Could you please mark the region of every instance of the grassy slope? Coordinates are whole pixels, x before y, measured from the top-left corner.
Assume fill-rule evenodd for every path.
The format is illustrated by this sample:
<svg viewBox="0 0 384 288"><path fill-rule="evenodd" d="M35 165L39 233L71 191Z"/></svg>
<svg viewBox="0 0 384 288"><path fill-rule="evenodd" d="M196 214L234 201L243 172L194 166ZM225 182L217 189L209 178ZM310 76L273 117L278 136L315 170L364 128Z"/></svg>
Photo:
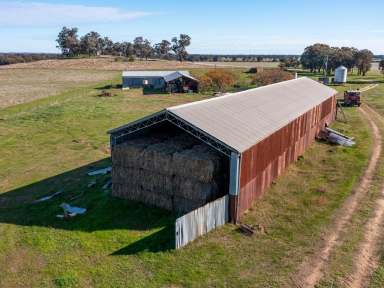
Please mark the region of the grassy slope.
<svg viewBox="0 0 384 288"><path fill-rule="evenodd" d="M122 93L115 89L117 96L110 98L95 97L101 91L91 88L80 88L70 92L6 109L0 111L0 192L0 234L3 238L0 242L0 286L13 287L28 285L38 287L93 287L158 287L170 285L183 286L279 287L290 279L303 257L312 253L321 232L329 222L332 214L351 190L366 163L370 145L370 139L366 126L354 109L346 110L349 120L348 124L336 123L337 128L357 138L359 144L354 148L343 148L316 142L298 163L290 168L244 218L243 222L266 225L267 234L248 238L239 233L234 225L228 225L196 241L181 251L169 250L171 241L173 216L166 212L130 202L111 198L101 188L104 178L97 178L97 187L87 188L90 178L86 174L90 167L103 166L109 162L106 130L167 106L203 98L201 95L143 96L137 91ZM60 212L58 205L64 201L89 208L87 215L68 221L57 220L54 215ZM45 203L30 205L31 200L58 190L64 186L64 195ZM76 200L70 200L73 195L81 195Z"/></svg>

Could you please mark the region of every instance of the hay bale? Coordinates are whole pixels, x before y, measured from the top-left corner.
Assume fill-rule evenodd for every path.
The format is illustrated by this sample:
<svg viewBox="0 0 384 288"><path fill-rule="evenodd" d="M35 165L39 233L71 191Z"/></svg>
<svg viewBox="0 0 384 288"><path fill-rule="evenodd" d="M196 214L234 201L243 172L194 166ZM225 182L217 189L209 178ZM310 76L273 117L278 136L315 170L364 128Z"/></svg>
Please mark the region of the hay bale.
<svg viewBox="0 0 384 288"><path fill-rule="evenodd" d="M168 138L163 135L163 137L146 137L135 139L114 147L112 154L113 161L112 180L113 184L112 195L131 200L142 202L148 205L158 207L177 212L185 213L202 206L224 194L226 190L221 185L228 185L224 174L224 161L220 154L205 144L201 144L188 135L178 135Z"/></svg>
<svg viewBox="0 0 384 288"><path fill-rule="evenodd" d="M140 177L140 172L139 174L140 169L128 168L121 166L115 166L112 170L112 182L115 183L130 185L131 185L143 182L142 181Z"/></svg>
<svg viewBox="0 0 384 288"><path fill-rule="evenodd" d="M143 168L149 170L161 171L162 174L167 174L171 175L174 171L173 162L173 154L174 154L190 147L196 144L196 140L187 135L180 135L168 139L162 142L151 145L147 147L141 156L144 163Z"/></svg>
<svg viewBox="0 0 384 288"><path fill-rule="evenodd" d="M143 203L147 205L162 208L168 210L173 211L173 201L171 196L165 194L157 193L154 191L146 190L138 185L134 185L130 186L122 184L113 184L113 190L112 195L116 197L139 202Z"/></svg>
<svg viewBox="0 0 384 288"><path fill-rule="evenodd" d="M126 167L118 166L113 170L112 176L113 182L121 184L130 185L140 185L146 189L163 189L167 186L165 183L167 176L155 172L142 169L138 169Z"/></svg>
<svg viewBox="0 0 384 288"><path fill-rule="evenodd" d="M166 190L171 191L172 195L192 200L200 200L209 201L215 199L219 193L218 185L214 182L208 183L197 181L193 179L184 177L174 177L165 183L169 185Z"/></svg>
<svg viewBox="0 0 384 288"><path fill-rule="evenodd" d="M127 167L136 167L143 168L142 154L147 147L156 143L158 143L164 140L162 137L142 137L144 138L139 138L131 140L116 146L112 150L112 162L117 165L121 165Z"/></svg>
<svg viewBox="0 0 384 288"><path fill-rule="evenodd" d="M204 144L194 146L190 149L182 151L173 155L173 163L174 173L185 177L189 177L194 178L200 181L208 183L214 179L223 169L223 162L217 152L208 147Z"/></svg>
<svg viewBox="0 0 384 288"><path fill-rule="evenodd" d="M138 169L122 167L114 167L114 170L112 174L112 183L123 184L129 187L134 186L142 187L143 190L154 191L159 194L164 194L174 196L180 196L189 199L201 199L208 201L215 199L220 195L220 190L216 182L212 181L208 183L185 177L165 175L156 172L143 169Z"/></svg>

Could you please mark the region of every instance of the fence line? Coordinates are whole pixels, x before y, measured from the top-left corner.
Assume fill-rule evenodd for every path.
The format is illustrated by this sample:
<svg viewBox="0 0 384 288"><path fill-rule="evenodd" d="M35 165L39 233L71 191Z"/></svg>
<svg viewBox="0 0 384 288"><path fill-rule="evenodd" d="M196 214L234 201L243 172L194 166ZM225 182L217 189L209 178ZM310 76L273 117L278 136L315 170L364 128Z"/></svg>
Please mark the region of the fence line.
<svg viewBox="0 0 384 288"><path fill-rule="evenodd" d="M197 209L192 211L185 215L177 219L175 225L175 237L176 243L175 247L178 249L184 246L190 242L216 228L223 225L228 222L229 218L229 199L228 195L225 196L207 204Z"/></svg>

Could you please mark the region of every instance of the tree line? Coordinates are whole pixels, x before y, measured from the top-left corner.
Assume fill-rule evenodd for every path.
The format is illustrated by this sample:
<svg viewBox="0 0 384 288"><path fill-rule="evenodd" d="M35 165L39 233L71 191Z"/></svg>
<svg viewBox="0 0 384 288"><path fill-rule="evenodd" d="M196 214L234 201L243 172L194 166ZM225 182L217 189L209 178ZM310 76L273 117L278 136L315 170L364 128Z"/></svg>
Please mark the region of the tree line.
<svg viewBox="0 0 384 288"><path fill-rule="evenodd" d="M190 61L207 62L278 62L282 59L293 58L299 59L299 55L286 55L272 54L268 55L246 54L226 54L228 55L222 54L191 54L186 58Z"/></svg>
<svg viewBox="0 0 384 288"><path fill-rule="evenodd" d="M304 52L301 56L300 61L303 68L308 69L312 72L319 72L327 69L327 73L333 71L338 67L342 65L346 67L349 71L356 67L359 75L364 75L370 70L374 55L370 50L366 49L359 50L359 49L352 47L331 47L326 44L316 43L305 48Z"/></svg>
<svg viewBox="0 0 384 288"><path fill-rule="evenodd" d="M177 59L181 61L185 60L188 55L187 48L191 43L191 37L186 34L180 34L179 37L173 37L170 41L164 40L153 45L149 40L142 37L137 37L131 42L127 41L119 42L114 42L108 37L102 37L98 32L92 31L80 37L78 34L78 28L74 27L70 28L64 26L57 36L57 48L59 48L64 56L71 57L78 56L84 54L89 56L102 55L107 55L124 56L133 59L135 57L145 59L151 58L170 59Z"/></svg>
<svg viewBox="0 0 384 288"><path fill-rule="evenodd" d="M58 54L48 53L0 53L0 65L7 65L19 63L25 63L42 60L52 59L56 59L60 56Z"/></svg>

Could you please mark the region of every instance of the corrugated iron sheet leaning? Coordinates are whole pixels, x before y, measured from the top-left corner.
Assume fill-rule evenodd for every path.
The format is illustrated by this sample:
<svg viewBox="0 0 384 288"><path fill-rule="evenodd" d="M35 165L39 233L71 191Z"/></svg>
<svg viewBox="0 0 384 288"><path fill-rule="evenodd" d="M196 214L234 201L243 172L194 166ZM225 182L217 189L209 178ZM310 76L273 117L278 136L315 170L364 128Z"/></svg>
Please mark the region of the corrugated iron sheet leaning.
<svg viewBox="0 0 384 288"><path fill-rule="evenodd" d="M165 121L169 122L192 135L230 158L229 207L231 221L236 222L247 209L251 207L253 201L262 195L266 189L271 183L290 163L294 162L315 139L321 129L334 120L336 115L336 95L337 91L306 77L305 77L223 96L168 108L156 113L110 131L110 135L112 151L115 146L128 140L130 134Z"/></svg>

